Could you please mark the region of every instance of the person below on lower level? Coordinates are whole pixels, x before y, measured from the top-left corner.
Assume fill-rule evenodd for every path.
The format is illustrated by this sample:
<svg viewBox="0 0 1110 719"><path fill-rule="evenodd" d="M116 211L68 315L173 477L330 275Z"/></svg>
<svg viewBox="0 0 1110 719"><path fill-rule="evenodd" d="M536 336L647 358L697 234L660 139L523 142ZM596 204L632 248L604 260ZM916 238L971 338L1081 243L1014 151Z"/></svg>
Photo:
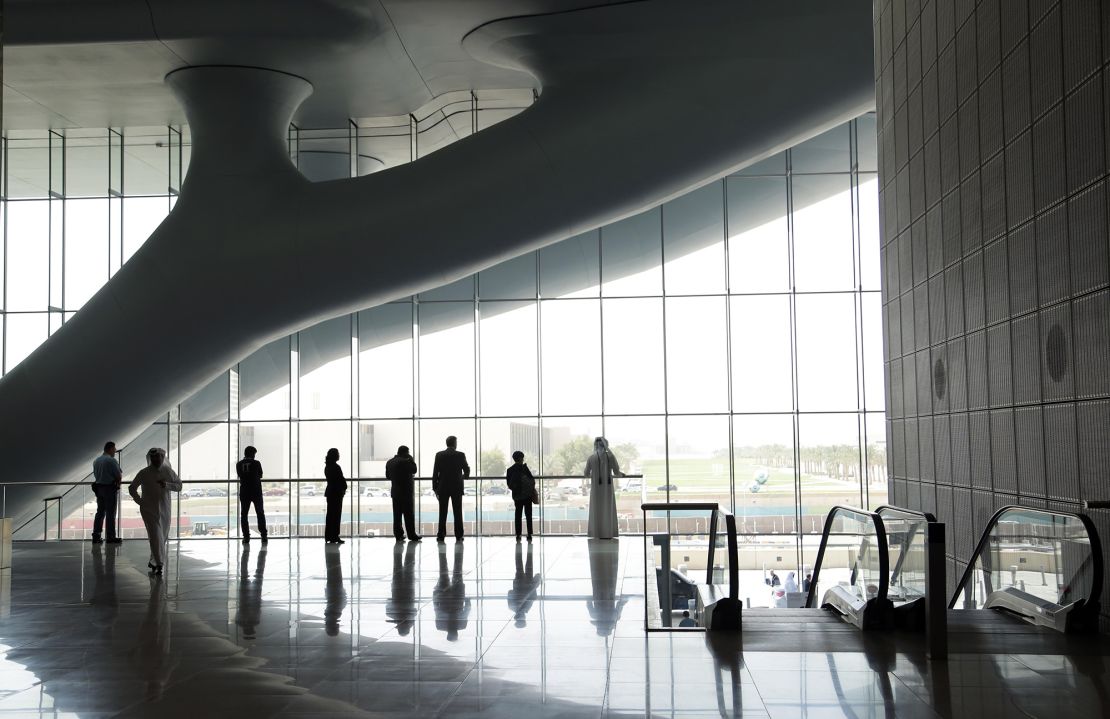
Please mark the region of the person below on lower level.
<svg viewBox="0 0 1110 719"><path fill-rule="evenodd" d="M445 542L447 510L450 502L453 511L456 541L463 541L462 499L464 487L464 479L469 477L470 469L464 453L457 451L457 440L455 436L448 436L445 441L447 449L439 451L435 456L432 478L433 490L439 502L439 519L437 537L437 542Z"/></svg>
<svg viewBox="0 0 1110 719"><path fill-rule="evenodd" d="M406 445L398 447L397 454L386 463L385 473L391 484L390 493L393 510L393 530L396 541L400 542L404 540L406 530L409 540L415 542L420 541L421 537L416 533L414 511L414 478L419 470Z"/></svg>
<svg viewBox="0 0 1110 719"><path fill-rule="evenodd" d="M535 479L528 467L524 462L524 453L518 450L511 455L515 463L506 470L506 482L511 492L515 507L514 518L515 537L517 542L521 541L522 520L522 511L526 518L527 526L527 539L530 543L533 537L532 504L537 501L536 484Z"/></svg>
<svg viewBox="0 0 1110 719"><path fill-rule="evenodd" d="M691 617L689 611L684 610L682 613L683 619L680 621L679 626L681 628L693 628L697 626L697 624Z"/></svg>
<svg viewBox="0 0 1110 719"><path fill-rule="evenodd" d="M116 515L119 489L122 481L122 472L120 466L114 457L116 450L115 442L107 442L104 446L104 452L93 463L94 480L92 487L96 500L97 507L94 519L92 538L93 545L102 543L102 527L106 531L108 543L117 544L123 541L116 536Z"/></svg>
<svg viewBox="0 0 1110 719"><path fill-rule="evenodd" d="M347 484L341 468L338 463L340 456L338 448L330 448L326 455L324 472L326 481L325 496L327 505L324 537L326 543L344 544L344 540L340 539L340 524L343 501L347 488Z"/></svg>
<svg viewBox="0 0 1110 719"><path fill-rule="evenodd" d="M241 513L241 525L242 541L245 545L250 542L249 517L250 505L254 505L262 544L267 544L268 536L263 503L263 493L262 484L263 472L261 463L256 460L257 449L252 446L247 446L244 450L244 458L236 464L236 471L239 482L239 498Z"/></svg>

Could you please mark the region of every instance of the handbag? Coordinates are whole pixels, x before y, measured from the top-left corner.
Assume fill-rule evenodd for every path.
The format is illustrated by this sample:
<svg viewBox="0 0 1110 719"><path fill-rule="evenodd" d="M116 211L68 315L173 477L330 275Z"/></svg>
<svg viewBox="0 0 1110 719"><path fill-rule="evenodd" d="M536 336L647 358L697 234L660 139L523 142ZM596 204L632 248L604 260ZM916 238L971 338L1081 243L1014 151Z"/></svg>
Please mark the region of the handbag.
<svg viewBox="0 0 1110 719"><path fill-rule="evenodd" d="M540 499L537 492L534 487L531 494L531 502L536 505L540 505Z"/></svg>

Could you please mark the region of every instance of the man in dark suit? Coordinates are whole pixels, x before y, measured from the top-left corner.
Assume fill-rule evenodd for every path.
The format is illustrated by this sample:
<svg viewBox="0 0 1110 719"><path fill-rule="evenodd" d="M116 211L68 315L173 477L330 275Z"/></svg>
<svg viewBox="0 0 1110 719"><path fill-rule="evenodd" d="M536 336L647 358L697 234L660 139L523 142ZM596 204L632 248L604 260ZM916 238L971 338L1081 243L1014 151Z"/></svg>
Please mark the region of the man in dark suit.
<svg viewBox="0 0 1110 719"><path fill-rule="evenodd" d="M421 537L416 534L414 514L414 477L418 472L417 466L407 447L402 445L397 449L397 455L386 462L385 473L391 484L390 495L392 500L394 523L394 534L397 542L403 542L402 519L410 541L420 541Z"/></svg>
<svg viewBox="0 0 1110 719"><path fill-rule="evenodd" d="M455 526L455 536L458 542L463 540L462 502L464 479L469 477L470 469L464 453L456 451L457 441L456 436L448 436L446 440L447 449L436 453L432 477L433 490L439 502L439 520L437 542L445 542L447 510L449 500L452 506Z"/></svg>

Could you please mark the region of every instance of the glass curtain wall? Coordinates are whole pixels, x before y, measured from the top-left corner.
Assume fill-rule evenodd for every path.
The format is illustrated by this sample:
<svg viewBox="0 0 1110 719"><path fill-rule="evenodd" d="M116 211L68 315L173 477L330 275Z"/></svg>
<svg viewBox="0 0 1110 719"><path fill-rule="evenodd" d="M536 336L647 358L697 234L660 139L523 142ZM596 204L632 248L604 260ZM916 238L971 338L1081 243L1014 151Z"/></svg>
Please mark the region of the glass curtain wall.
<svg viewBox="0 0 1110 719"><path fill-rule="evenodd" d="M256 446L268 478L301 481L266 484L267 514L274 534L319 535L323 519L323 456L334 446L352 483L343 531L362 536L392 532L384 465L401 443L410 446L424 475L448 434L456 435L476 474L502 477L512 452L521 449L536 474L567 476L545 481L538 515L545 533L585 533L589 490L580 476L594 436L605 435L624 470L644 477L617 481L619 525L624 532L642 531L639 506L643 500L716 501L731 509L764 567L803 572L812 562L824 515L832 505L875 506L887 498L874 119L868 114L651 210L491 268L453 284L317 325L258 350L160 418L124 455L124 471L135 472L147 446L164 444L187 486L180 503L179 534L218 537L238 534L233 465L247 444ZM189 156L188 127L9 134L4 140L2 367L14 367L113 275L172 208ZM469 532L511 533L512 503L499 480L475 482L463 502ZM350 175L376 170L362 161L370 146L388 132L351 123ZM462 136L487 124L475 102L473 118L447 111L428 131ZM307 161L324 132L290 128L290 155ZM418 509L423 533L434 532L435 502L427 485L419 490ZM66 530L83 537L92 509L73 506ZM423 154L419 123L413 123L409 155ZM512 108L496 106L490 120L511 114Z"/></svg>

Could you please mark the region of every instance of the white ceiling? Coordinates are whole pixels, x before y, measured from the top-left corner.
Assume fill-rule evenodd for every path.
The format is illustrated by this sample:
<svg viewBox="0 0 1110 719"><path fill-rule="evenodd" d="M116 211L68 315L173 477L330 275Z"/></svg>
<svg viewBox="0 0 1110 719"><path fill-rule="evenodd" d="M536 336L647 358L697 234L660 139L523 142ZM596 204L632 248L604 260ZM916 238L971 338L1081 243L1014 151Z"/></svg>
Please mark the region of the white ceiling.
<svg viewBox="0 0 1110 719"><path fill-rule="evenodd" d="M168 71L188 65L229 64L270 68L305 77L315 90L293 120L302 127L340 127L349 119L407 115L448 91L539 87L529 74L476 61L462 48L462 38L472 29L498 18L608 4L604 0L274 0L7 0L4 7L4 69L3 124L5 129L90 127L182 124L186 118L162 80Z"/></svg>

